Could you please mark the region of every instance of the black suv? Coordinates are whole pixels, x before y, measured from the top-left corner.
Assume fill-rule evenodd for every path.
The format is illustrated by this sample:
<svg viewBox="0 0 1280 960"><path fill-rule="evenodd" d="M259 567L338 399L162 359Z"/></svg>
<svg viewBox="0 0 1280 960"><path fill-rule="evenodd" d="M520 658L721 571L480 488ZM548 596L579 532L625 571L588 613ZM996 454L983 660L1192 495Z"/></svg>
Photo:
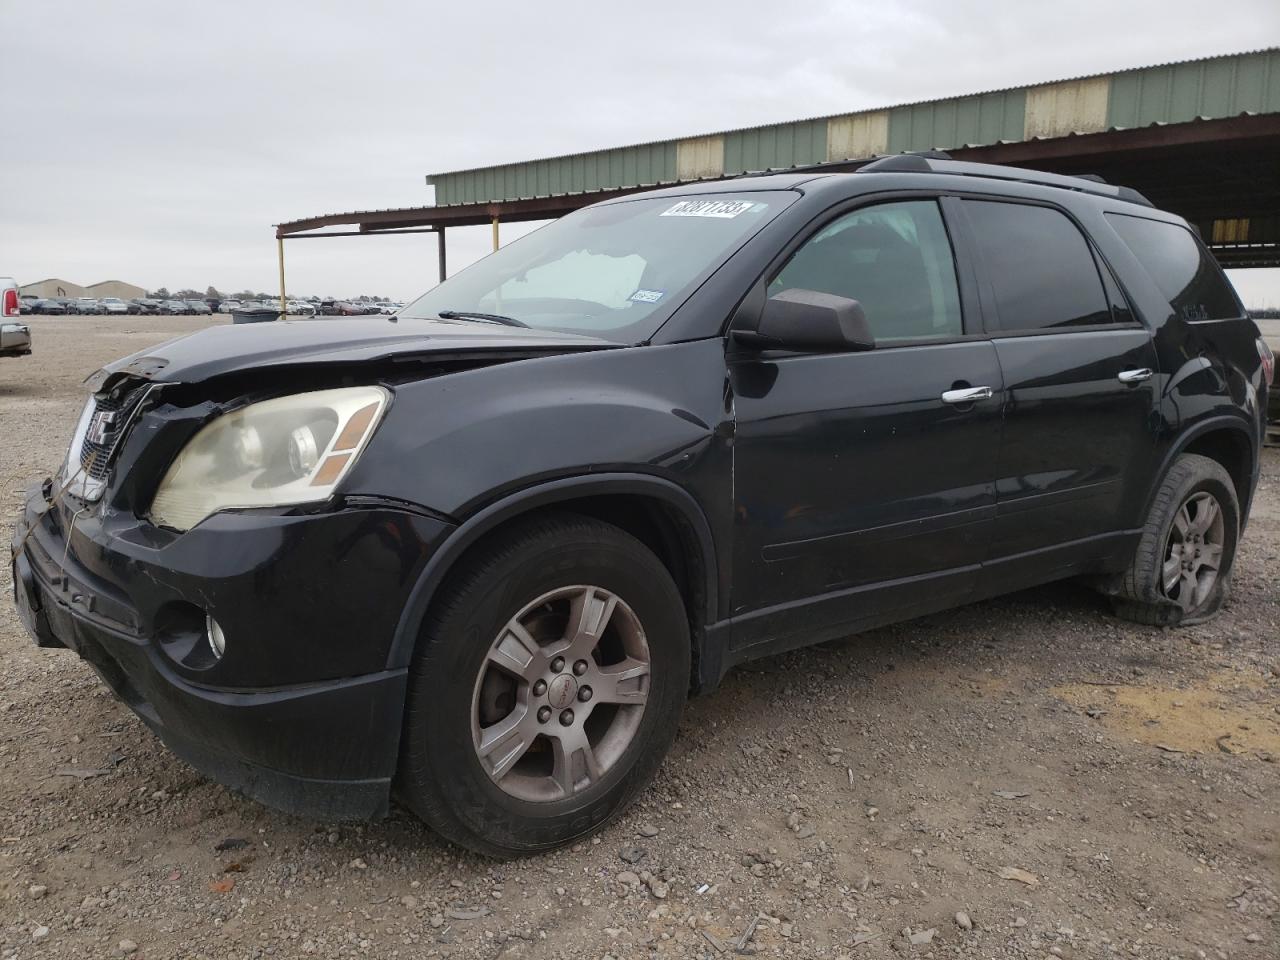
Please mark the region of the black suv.
<svg viewBox="0 0 1280 960"><path fill-rule="evenodd" d="M853 174L794 173L664 189L586 207L500 250L388 318L213 327L118 362L96 374L63 471L32 494L13 544L18 607L38 644L74 648L174 751L208 774L282 809L329 818L381 815L397 794L446 838L500 856L554 847L600 827L643 790L672 740L685 699L744 661L1063 577L1089 577L1123 615L1154 626L1203 619L1221 606L1255 486L1272 358L1215 261L1180 218L1158 211L1133 191L1083 179L907 156L878 161Z"/></svg>

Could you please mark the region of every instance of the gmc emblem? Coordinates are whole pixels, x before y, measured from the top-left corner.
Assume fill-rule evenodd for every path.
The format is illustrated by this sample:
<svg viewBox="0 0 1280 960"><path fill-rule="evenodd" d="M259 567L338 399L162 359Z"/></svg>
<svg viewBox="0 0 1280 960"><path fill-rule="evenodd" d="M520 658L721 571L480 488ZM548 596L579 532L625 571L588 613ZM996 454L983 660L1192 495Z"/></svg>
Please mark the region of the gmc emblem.
<svg viewBox="0 0 1280 960"><path fill-rule="evenodd" d="M100 445L105 442L107 435L115 421L117 415L113 412L101 411L93 414L86 434L88 441L95 445Z"/></svg>

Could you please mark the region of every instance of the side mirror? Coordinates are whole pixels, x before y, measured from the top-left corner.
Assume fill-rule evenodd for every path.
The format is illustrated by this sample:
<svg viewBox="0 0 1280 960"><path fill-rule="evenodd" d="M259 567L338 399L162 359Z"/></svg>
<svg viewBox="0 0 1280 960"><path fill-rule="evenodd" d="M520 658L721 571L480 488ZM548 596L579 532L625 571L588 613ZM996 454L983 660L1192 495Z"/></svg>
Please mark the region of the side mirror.
<svg viewBox="0 0 1280 960"><path fill-rule="evenodd" d="M756 330L734 330L733 335L736 340L760 349L787 349L801 351L866 351L874 348L875 342L861 304L856 300L817 291L796 288L783 291L769 298L764 304Z"/></svg>

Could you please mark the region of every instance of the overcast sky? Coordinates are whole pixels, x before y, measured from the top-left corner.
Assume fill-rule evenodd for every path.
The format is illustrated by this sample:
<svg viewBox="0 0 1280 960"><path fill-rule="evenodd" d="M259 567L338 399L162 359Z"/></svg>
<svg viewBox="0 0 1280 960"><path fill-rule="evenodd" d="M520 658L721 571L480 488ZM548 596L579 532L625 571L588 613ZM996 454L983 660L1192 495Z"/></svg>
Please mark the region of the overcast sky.
<svg viewBox="0 0 1280 960"><path fill-rule="evenodd" d="M276 289L274 223L323 213L431 202L424 174L963 93L1280 44L1278 0L1193 0L964 3L957 0L761 3L753 0L598 2L451 3L301 0L114 0L0 0L0 271L24 283L55 276L82 284L115 278L146 286ZM288 243L290 293L410 297L435 282L435 239L428 235ZM1236 272L1233 278L1251 305L1280 305L1280 270ZM451 271L487 252L487 227L450 231Z"/></svg>

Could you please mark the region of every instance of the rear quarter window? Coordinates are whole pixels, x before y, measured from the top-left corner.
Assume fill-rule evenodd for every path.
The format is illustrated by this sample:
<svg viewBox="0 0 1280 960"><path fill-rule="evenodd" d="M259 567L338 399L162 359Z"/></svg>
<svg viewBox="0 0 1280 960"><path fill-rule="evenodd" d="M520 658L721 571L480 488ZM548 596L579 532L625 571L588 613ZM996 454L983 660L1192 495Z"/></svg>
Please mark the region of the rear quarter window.
<svg viewBox="0 0 1280 960"><path fill-rule="evenodd" d="M1175 312L1186 321L1233 319L1243 316L1242 307L1216 261L1188 229L1180 225L1122 214L1107 213L1108 221L1142 265Z"/></svg>

